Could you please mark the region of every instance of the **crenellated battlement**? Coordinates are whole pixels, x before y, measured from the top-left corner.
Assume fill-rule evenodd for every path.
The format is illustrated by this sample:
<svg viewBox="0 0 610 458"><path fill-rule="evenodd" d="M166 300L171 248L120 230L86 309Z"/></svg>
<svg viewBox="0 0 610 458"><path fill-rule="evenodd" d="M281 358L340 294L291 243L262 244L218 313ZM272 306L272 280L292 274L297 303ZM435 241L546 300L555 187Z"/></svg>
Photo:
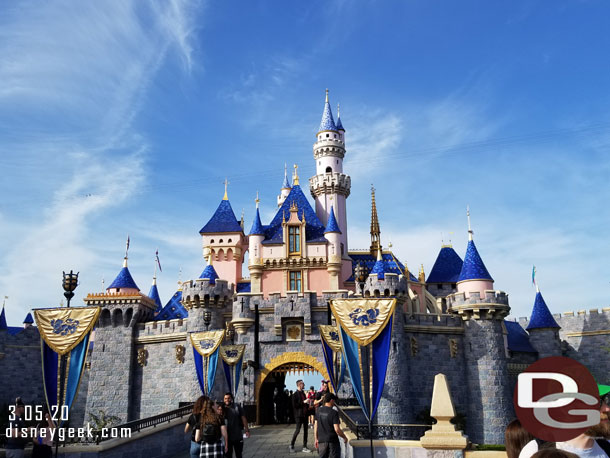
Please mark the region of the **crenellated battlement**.
<svg viewBox="0 0 610 458"><path fill-rule="evenodd" d="M463 321L459 316L444 314L423 314L417 313L409 316L405 316L405 326L408 328L421 326L442 328L444 327L463 328Z"/></svg>
<svg viewBox="0 0 610 458"><path fill-rule="evenodd" d="M586 309L556 313L553 316L557 323L562 329L563 332L570 332L587 331L594 332L600 330L607 330L610 326L610 307L607 307L599 309L595 308L586 310ZM516 321L525 329L529 324L529 317L519 317Z"/></svg>
<svg viewBox="0 0 610 458"><path fill-rule="evenodd" d="M408 294L408 284L404 276L393 273L385 273L383 279L379 279L377 274L371 273L367 278L364 287L364 297L379 297L386 296L399 297Z"/></svg>
<svg viewBox="0 0 610 458"><path fill-rule="evenodd" d="M510 311L508 296L504 291L490 290L486 290L482 293L475 291L469 293L469 297L466 297L466 293L460 292L446 296L448 311L459 314L465 320L472 318L477 319L503 319Z"/></svg>
<svg viewBox="0 0 610 458"><path fill-rule="evenodd" d="M338 193L347 197L349 196L351 187L351 177L342 173L335 172L333 173L327 173L313 176L309 180L311 195L315 198L321 195L331 192Z"/></svg>
<svg viewBox="0 0 610 458"><path fill-rule="evenodd" d="M145 336L166 335L176 333L187 332L188 328L188 318L183 319L176 319L164 321L151 321L139 324L137 329L139 337Z"/></svg>
<svg viewBox="0 0 610 458"><path fill-rule="evenodd" d="M202 279L190 280L182 284L182 303L188 311L194 308L217 307L224 307L232 302L234 294L234 285L224 280L216 279L214 284L210 284L210 279Z"/></svg>

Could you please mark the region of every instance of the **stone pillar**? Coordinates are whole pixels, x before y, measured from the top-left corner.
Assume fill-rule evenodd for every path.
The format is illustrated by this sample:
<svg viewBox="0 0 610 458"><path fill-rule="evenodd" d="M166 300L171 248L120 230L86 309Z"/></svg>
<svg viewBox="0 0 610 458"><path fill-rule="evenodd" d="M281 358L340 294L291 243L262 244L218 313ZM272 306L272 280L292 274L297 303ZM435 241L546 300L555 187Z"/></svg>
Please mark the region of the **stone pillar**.
<svg viewBox="0 0 610 458"><path fill-rule="evenodd" d="M538 358L543 358L553 356L562 356L561 341L559 337L559 328L538 328L529 330L529 340L532 345L538 352Z"/></svg>

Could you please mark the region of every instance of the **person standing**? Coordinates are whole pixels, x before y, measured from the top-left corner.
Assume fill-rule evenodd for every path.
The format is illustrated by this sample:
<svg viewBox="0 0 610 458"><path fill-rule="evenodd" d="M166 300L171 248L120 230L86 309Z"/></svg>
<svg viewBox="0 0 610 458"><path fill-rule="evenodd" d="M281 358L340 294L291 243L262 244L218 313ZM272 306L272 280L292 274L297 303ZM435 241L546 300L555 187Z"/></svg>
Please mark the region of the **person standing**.
<svg viewBox="0 0 610 458"><path fill-rule="evenodd" d="M334 408L337 397L333 393L327 392L322 400L323 404L319 406L316 412L316 417L314 425L314 432L315 446L318 450L320 458L339 458L341 453L339 438L340 436L347 445L347 438L340 427L340 421L338 412Z"/></svg>
<svg viewBox="0 0 610 458"><path fill-rule="evenodd" d="M303 447L302 452L311 453L311 450L307 448L307 439L308 435L307 420L308 402L304 390L303 391L305 385L303 380L297 380L296 384L298 389L296 390L292 397L292 403L296 426L295 432L294 432L289 449L291 453L295 453L294 445L302 426L303 428Z"/></svg>
<svg viewBox="0 0 610 458"><path fill-rule="evenodd" d="M218 413L210 399L205 399L200 417L199 426L196 430L195 439L196 442L201 442L200 458L222 458L228 450L228 446L227 429L223 419ZM224 439L224 447L221 439Z"/></svg>
<svg viewBox="0 0 610 458"><path fill-rule="evenodd" d="M323 399L325 395L325 394L329 392L328 387L328 383L330 382L326 380L322 380L320 390L315 394L314 407L316 409L322 405L323 405Z"/></svg>
<svg viewBox="0 0 610 458"><path fill-rule="evenodd" d="M307 393L308 407L308 411L309 425L312 429L314 427L315 415L314 404L316 392L315 391L314 386L310 386L309 392Z"/></svg>
<svg viewBox="0 0 610 458"><path fill-rule="evenodd" d="M196 429L199 429L199 423L201 416L202 411L204 404L208 399L206 396L200 396L196 401L194 405L193 412L189 417L185 426L184 434L191 432L190 458L199 458L200 452L201 444L195 440Z"/></svg>
<svg viewBox="0 0 610 458"><path fill-rule="evenodd" d="M43 413L44 415L44 420L38 423L36 430L36 437L34 440L34 444L32 454L32 458L52 458L53 433L55 429L55 426L48 411L45 408Z"/></svg>
<svg viewBox="0 0 610 458"><path fill-rule="evenodd" d="M250 437L247 419L243 410L242 407L234 403L233 393L227 392L224 396L225 423L227 427L228 444L227 453L227 457L231 458L234 450L236 458L242 458L244 433L246 437Z"/></svg>
<svg viewBox="0 0 610 458"><path fill-rule="evenodd" d="M25 406L21 398L17 397L15 404L14 417L10 422L9 426L11 430L11 437L7 438L6 447L6 458L24 458L24 450L25 446L29 440L28 438L23 438L22 434L26 425L24 418Z"/></svg>

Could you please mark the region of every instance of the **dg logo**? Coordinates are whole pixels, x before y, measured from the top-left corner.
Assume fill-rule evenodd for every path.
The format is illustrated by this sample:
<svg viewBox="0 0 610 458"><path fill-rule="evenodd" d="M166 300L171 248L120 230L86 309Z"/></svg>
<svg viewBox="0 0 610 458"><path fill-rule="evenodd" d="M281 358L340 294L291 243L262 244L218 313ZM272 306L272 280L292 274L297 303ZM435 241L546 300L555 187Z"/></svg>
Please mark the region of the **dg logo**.
<svg viewBox="0 0 610 458"><path fill-rule="evenodd" d="M564 357L548 357L535 362L519 375L514 395L515 412L523 427L537 438L552 442L562 442L570 440L585 432L589 427L600 424L600 402L598 394L598 387L593 377L584 365L570 358Z"/></svg>

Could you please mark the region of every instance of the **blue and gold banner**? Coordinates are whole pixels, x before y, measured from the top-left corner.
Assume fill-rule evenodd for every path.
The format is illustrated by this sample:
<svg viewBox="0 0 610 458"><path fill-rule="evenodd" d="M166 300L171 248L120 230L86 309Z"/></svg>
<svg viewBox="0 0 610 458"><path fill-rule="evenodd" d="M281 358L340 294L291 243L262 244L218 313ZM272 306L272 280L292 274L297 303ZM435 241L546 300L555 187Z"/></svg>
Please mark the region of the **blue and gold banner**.
<svg viewBox="0 0 610 458"><path fill-rule="evenodd" d="M345 368L344 358L342 356L342 349L339 334L337 327L330 325L319 325L321 339L325 364L330 377L330 381L336 394L340 388L343 379Z"/></svg>
<svg viewBox="0 0 610 458"><path fill-rule="evenodd" d="M68 412L75 401L85 365L91 332L96 323L101 311L101 307L79 307L71 308L38 309L34 311L35 320L41 335L41 345L43 380L45 395L49 409L53 406L67 406ZM64 361L63 378L61 365Z"/></svg>
<svg viewBox="0 0 610 458"><path fill-rule="evenodd" d="M218 351L221 343L225 335L225 330L217 330L189 334L193 348L195 365L199 384L203 394L210 396L214 385L218 361Z"/></svg>
<svg viewBox="0 0 610 458"><path fill-rule="evenodd" d="M396 299L335 299L330 301L332 311L339 326L338 332L344 357L356 397L367 419L371 422L374 417L383 392L390 350L391 335L393 316L396 304Z"/></svg>
<svg viewBox="0 0 610 458"><path fill-rule="evenodd" d="M224 371L230 391L235 399L235 397L238 389L240 376L245 348L245 344L239 344L235 345L226 345L220 347L220 355L222 359Z"/></svg>

